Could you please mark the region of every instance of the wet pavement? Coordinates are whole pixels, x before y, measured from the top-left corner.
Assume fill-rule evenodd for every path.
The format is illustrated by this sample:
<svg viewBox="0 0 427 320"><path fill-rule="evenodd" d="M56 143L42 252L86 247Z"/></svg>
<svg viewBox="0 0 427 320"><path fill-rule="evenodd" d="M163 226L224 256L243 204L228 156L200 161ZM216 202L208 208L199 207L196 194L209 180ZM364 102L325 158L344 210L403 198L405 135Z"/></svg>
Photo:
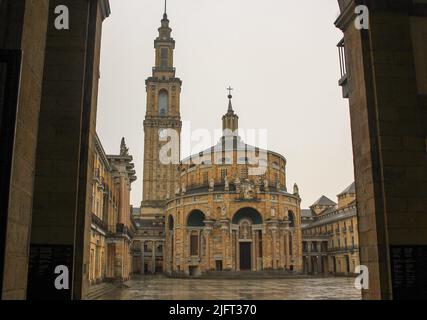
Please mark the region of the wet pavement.
<svg viewBox="0 0 427 320"><path fill-rule="evenodd" d="M174 279L163 277L143 277L126 282L123 287L101 296L99 300L360 300L361 296L360 291L354 288L354 279L345 277L309 278L263 279L240 280L212 279Z"/></svg>

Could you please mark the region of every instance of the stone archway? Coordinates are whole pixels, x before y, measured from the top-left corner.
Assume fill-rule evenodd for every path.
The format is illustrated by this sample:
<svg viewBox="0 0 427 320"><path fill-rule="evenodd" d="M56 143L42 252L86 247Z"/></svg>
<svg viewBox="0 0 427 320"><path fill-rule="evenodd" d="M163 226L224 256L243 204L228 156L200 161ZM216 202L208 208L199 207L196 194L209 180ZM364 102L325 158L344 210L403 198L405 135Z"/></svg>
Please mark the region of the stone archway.
<svg viewBox="0 0 427 320"><path fill-rule="evenodd" d="M203 260L206 255L204 248L206 245L206 241L204 233L205 222L206 216L201 210L195 209L190 212L187 217L186 221L187 239L188 247L186 254L188 258L188 275L199 275L201 271L201 267Z"/></svg>
<svg viewBox="0 0 427 320"><path fill-rule="evenodd" d="M239 209L232 217L233 232L232 239L233 239L234 265L236 271L254 271L262 269L262 230L263 220L261 214L256 209L249 207Z"/></svg>
<svg viewBox="0 0 427 320"><path fill-rule="evenodd" d="M187 218L187 226L190 227L204 227L205 225L204 221L205 219L205 214L200 210L197 209L190 212Z"/></svg>

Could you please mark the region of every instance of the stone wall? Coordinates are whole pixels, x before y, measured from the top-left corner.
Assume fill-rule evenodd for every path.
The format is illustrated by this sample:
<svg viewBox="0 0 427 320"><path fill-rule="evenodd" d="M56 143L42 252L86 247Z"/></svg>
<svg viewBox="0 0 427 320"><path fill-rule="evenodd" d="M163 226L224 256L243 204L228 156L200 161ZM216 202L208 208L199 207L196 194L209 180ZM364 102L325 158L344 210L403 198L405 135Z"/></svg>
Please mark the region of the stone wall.
<svg viewBox="0 0 427 320"><path fill-rule="evenodd" d="M4 222L8 225L5 229L6 233L4 253L3 285L1 299L26 299L27 280L28 253L32 212L34 172L35 168L35 158L37 142L38 120L42 88L48 8L48 0L13 0L0 2L1 29L0 42L2 48L22 50L22 65L21 82L19 90L19 104L17 109L14 147L11 159L13 165L10 172L10 180L7 216Z"/></svg>

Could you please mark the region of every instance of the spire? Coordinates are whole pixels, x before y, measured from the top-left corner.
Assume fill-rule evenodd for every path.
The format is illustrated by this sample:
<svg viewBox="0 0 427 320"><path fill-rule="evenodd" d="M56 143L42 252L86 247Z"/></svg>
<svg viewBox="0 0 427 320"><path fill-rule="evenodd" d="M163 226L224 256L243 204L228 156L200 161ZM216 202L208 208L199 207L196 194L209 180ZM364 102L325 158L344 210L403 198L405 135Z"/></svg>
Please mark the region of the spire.
<svg viewBox="0 0 427 320"><path fill-rule="evenodd" d="M163 17L161 21L161 27L157 30L159 30L159 38L157 39L166 40L172 40L171 37L171 33L172 29L169 26L169 21L167 13L167 0L165 0L165 4Z"/></svg>
<svg viewBox="0 0 427 320"><path fill-rule="evenodd" d="M226 89L229 91L228 100L229 98L228 112L226 113L230 114L234 114L234 111L232 105L232 97L233 97L231 93L234 90L230 85L229 88Z"/></svg>
<svg viewBox="0 0 427 320"><path fill-rule="evenodd" d="M239 117L235 113L233 109L232 102L232 97L233 97L231 93L234 89L230 86L226 89L229 91L228 97L229 101L227 113L223 116L222 121L223 119L223 131L225 136L229 135L231 131L233 136L237 134L236 132L238 129L238 121ZM224 132L227 131L229 132Z"/></svg>

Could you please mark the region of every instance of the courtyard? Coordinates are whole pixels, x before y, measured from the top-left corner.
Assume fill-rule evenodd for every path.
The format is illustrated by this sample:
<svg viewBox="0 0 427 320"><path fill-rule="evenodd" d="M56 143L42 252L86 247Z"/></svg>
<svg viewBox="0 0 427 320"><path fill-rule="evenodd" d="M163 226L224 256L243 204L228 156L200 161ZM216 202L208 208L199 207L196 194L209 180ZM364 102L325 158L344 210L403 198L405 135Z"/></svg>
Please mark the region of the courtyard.
<svg viewBox="0 0 427 320"><path fill-rule="evenodd" d="M98 300L361 300L360 291L354 288L354 278L346 277L302 278L268 279L238 279L234 280L222 279L173 279L159 276L153 277L138 278L127 282L122 286L100 296Z"/></svg>

